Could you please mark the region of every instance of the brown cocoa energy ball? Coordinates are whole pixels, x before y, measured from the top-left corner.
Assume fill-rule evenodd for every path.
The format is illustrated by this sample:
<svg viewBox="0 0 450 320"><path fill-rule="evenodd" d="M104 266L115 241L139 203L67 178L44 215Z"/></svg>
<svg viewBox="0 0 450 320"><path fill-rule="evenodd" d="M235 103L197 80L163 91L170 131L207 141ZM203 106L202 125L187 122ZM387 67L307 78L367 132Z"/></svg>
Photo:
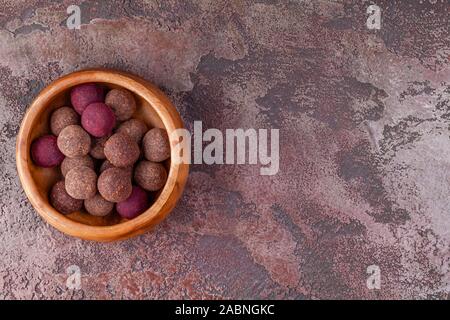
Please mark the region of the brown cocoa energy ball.
<svg viewBox="0 0 450 320"><path fill-rule="evenodd" d="M138 119L130 119L130 120L123 122L118 128L116 132L119 133L123 133L127 134L136 141L139 145L144 135L147 131L148 130L146 124L142 121Z"/></svg>
<svg viewBox="0 0 450 320"><path fill-rule="evenodd" d="M92 197L96 195L97 189L97 176L94 170L88 167L82 166L71 169L66 175L65 180L65 185L67 193L72 197L76 199L80 199L84 200Z"/></svg>
<svg viewBox="0 0 450 320"><path fill-rule="evenodd" d="M149 191L157 191L163 187L167 179L167 173L165 168L162 164L148 161L143 161L139 162L135 170L134 175L135 180L138 185L145 189Z"/></svg>
<svg viewBox="0 0 450 320"><path fill-rule="evenodd" d="M50 201L53 207L60 212L64 214L69 214L69 213L81 210L83 205L83 201L81 200L75 199L66 192L64 179L56 183L52 188L50 194Z"/></svg>
<svg viewBox="0 0 450 320"><path fill-rule="evenodd" d="M65 177L68 172L72 169L81 166L85 166L94 169L94 163L92 158L88 155L80 157L72 158L70 158L66 157L61 164L61 172L64 177Z"/></svg>
<svg viewBox="0 0 450 320"><path fill-rule="evenodd" d="M114 203L110 202L105 199L98 193L93 197L85 200L84 204L86 211L92 215L97 216L106 216L112 211L114 207Z"/></svg>
<svg viewBox="0 0 450 320"><path fill-rule="evenodd" d="M136 110L136 103L133 95L130 91L123 89L113 89L108 92L105 99L105 103L112 108L116 116L117 120L122 121L130 119Z"/></svg>
<svg viewBox="0 0 450 320"><path fill-rule="evenodd" d="M126 167L134 164L137 160L139 158L140 152L138 144L129 136L125 134L121 133L116 133L109 138L105 144L104 151L106 158L116 167Z"/></svg>
<svg viewBox="0 0 450 320"><path fill-rule="evenodd" d="M99 172L101 173L106 170L110 168L115 168L115 166L113 166L109 160L104 160L100 167Z"/></svg>
<svg viewBox="0 0 450 320"><path fill-rule="evenodd" d="M109 138L111 136L105 136L105 137L93 139L91 148L90 152L89 152L92 157L96 159L105 159L106 157L104 153L104 147L106 142Z"/></svg>
<svg viewBox="0 0 450 320"><path fill-rule="evenodd" d="M120 168L110 168L101 173L97 183L99 192L103 198L111 202L120 202L125 200L131 195L132 189L131 177L126 171Z"/></svg>
<svg viewBox="0 0 450 320"><path fill-rule="evenodd" d="M170 145L168 136L166 130L159 128L153 128L146 133L144 137L142 146L144 151L145 158L150 161L155 162L160 162L165 160L170 157Z"/></svg>
<svg viewBox="0 0 450 320"><path fill-rule="evenodd" d="M106 170L110 168L115 168L115 166L111 164L112 163L107 160L105 160L101 165L99 171L101 173ZM133 173L133 166L129 166L127 167L122 167L121 169L125 170L131 177Z"/></svg>
<svg viewBox="0 0 450 320"><path fill-rule="evenodd" d="M79 115L77 113L73 108L67 106L63 106L55 110L52 114L50 120L50 127L51 131L54 135L58 136L62 130L66 127L70 125L76 125L80 123Z"/></svg>
<svg viewBox="0 0 450 320"><path fill-rule="evenodd" d="M68 157L78 157L86 155L89 153L91 143L91 139L89 135L81 126L75 125L69 125L62 130L59 135L57 139L57 143L58 147L63 154Z"/></svg>

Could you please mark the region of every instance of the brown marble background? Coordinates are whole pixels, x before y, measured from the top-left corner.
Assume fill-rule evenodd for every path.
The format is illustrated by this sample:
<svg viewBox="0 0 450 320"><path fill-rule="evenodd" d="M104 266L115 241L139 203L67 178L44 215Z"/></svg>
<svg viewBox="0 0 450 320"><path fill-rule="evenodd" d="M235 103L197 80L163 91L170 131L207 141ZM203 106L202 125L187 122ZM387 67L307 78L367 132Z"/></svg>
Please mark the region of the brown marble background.
<svg viewBox="0 0 450 320"><path fill-rule="evenodd" d="M382 27L380 31L366 29L366 9L373 1L276 0L268 1L100 1L0 0L0 299L161 298L271 298L289 299L346 298L449 298L450 286L449 261L450 221L450 139L450 39L449 30L450 4L446 1L375 1L382 9ZM66 237L43 222L31 207L19 183L15 167L15 137L27 106L43 87L63 74L90 67L109 67L134 72L157 84L170 96L190 129L194 120L202 120L205 128L280 128L280 172L274 176L259 176L259 166L193 165L184 196L172 215L152 232L132 240L108 244L91 243ZM66 289L66 267L77 264L82 270L82 290ZM82 11L82 30L68 30L66 23L68 5L79 4ZM375 264L381 268L382 290L368 290L366 267Z"/></svg>

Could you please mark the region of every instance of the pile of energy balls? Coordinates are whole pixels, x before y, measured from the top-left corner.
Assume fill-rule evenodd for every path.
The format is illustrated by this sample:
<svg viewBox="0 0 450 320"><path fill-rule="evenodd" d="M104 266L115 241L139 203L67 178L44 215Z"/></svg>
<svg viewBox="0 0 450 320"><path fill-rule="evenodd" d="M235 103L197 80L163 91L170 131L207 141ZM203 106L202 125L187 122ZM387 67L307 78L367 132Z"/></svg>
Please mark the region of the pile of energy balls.
<svg viewBox="0 0 450 320"><path fill-rule="evenodd" d="M73 88L70 95L72 107L62 106L53 112L50 119L50 129L52 134L39 137L31 144L31 156L37 166L48 168L59 166L63 179L57 182L52 188L49 196L52 206L61 213L66 214L82 210L83 206L89 214L102 217L117 212L122 218L132 219L144 212L150 205L151 193L159 190L164 186L167 179L167 171L161 162L170 158L170 147L167 132L159 128L148 128L144 122L132 116L136 113L136 102L134 96L130 91L120 88L110 90L105 97L105 89L94 83L80 84Z"/></svg>

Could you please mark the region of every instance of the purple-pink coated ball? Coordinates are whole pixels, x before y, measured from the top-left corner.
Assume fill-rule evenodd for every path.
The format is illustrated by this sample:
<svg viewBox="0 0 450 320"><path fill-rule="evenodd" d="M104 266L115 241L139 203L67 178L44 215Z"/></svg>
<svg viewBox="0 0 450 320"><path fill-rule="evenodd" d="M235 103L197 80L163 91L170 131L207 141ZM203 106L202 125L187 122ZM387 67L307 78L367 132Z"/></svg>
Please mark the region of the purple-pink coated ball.
<svg viewBox="0 0 450 320"><path fill-rule="evenodd" d="M40 137L33 141L31 148L31 155L34 162L37 166L48 168L57 166L61 164L65 157L59 149L57 145L57 137L53 135L46 135Z"/></svg>
<svg viewBox="0 0 450 320"><path fill-rule="evenodd" d="M104 90L99 86L93 83L85 83L87 84L82 84L75 87L71 90L71 101L72 105L78 114L82 115L86 107L91 104L97 102L104 102Z"/></svg>
<svg viewBox="0 0 450 320"><path fill-rule="evenodd" d="M149 200L147 192L143 189L138 186L133 186L131 195L125 200L116 204L116 209L120 216L127 219L132 219L138 216L144 212L149 206Z"/></svg>
<svg viewBox="0 0 450 320"><path fill-rule="evenodd" d="M84 129L93 136L99 138L109 135L112 131L115 126L116 120L115 114L109 106L103 103L97 103L93 103L87 106L82 115L81 119L81 123Z"/></svg>

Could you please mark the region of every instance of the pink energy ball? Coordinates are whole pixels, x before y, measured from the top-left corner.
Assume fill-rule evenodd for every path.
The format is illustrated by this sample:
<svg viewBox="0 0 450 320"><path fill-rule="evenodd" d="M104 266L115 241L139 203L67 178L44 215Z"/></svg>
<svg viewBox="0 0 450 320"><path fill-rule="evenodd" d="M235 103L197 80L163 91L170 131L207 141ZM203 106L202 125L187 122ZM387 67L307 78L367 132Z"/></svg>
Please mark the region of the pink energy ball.
<svg viewBox="0 0 450 320"><path fill-rule="evenodd" d="M84 129L93 136L99 138L103 137L110 134L115 126L116 120L115 115L111 108L105 104L100 102L96 102L98 103L93 103L87 106L84 111L81 118L81 123Z"/></svg>
<svg viewBox="0 0 450 320"><path fill-rule="evenodd" d="M146 210L149 206L149 200L147 192L143 189L138 186L133 186L131 195L125 200L116 204L116 209L120 216L127 219L132 219L138 216Z"/></svg>
<svg viewBox="0 0 450 320"><path fill-rule="evenodd" d="M57 140L56 136L52 135L45 135L33 141L31 148L31 155L34 162L37 166L48 168L57 166L61 164L65 157L58 148L57 144Z"/></svg>
<svg viewBox="0 0 450 320"><path fill-rule="evenodd" d="M88 83L86 84L82 84L75 87L71 90L71 101L72 105L78 114L82 115L86 107L92 103L97 102L104 102L104 92L102 88L93 83Z"/></svg>

